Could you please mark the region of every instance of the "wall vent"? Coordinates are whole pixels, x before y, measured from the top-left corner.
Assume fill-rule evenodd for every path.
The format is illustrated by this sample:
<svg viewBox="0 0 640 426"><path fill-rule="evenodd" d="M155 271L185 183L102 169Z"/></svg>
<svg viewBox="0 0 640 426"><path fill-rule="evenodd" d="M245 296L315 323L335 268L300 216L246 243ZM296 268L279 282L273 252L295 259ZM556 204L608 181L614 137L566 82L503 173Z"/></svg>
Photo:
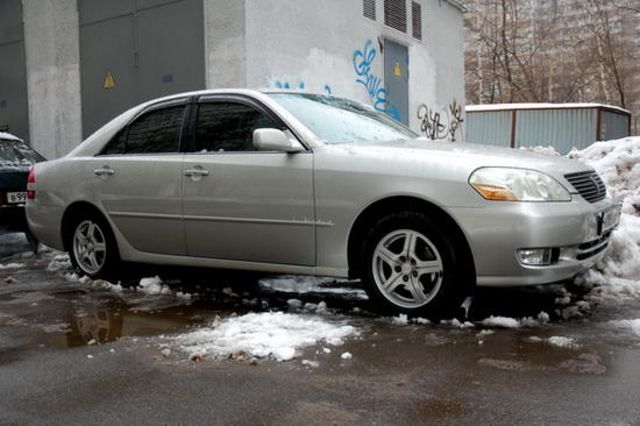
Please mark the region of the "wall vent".
<svg viewBox="0 0 640 426"><path fill-rule="evenodd" d="M407 17L406 0L384 0L384 11L385 25L403 32L407 33Z"/></svg>
<svg viewBox="0 0 640 426"><path fill-rule="evenodd" d="M417 2L413 1L412 4L412 31L413 37L419 40L422 40L422 17L421 4Z"/></svg>
<svg viewBox="0 0 640 426"><path fill-rule="evenodd" d="M375 21L376 19L376 0L363 0L363 14L365 17Z"/></svg>

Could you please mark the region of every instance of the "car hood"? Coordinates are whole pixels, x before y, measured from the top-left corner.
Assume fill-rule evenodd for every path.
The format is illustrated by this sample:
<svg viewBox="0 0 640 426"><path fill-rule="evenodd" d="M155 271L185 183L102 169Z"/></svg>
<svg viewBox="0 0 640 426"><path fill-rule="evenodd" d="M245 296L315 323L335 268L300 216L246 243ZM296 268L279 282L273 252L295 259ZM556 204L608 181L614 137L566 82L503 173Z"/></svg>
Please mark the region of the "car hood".
<svg viewBox="0 0 640 426"><path fill-rule="evenodd" d="M332 145L335 149L347 151L351 154L367 156L373 155L385 157L386 161L419 161L432 165L452 167L468 173L480 167L506 167L523 168L537 170L561 179L565 174L583 171L592 170L592 168L582 163L562 157L535 153L534 152L494 146L465 143L454 143L417 139L411 140L376 142L366 142L337 145Z"/></svg>

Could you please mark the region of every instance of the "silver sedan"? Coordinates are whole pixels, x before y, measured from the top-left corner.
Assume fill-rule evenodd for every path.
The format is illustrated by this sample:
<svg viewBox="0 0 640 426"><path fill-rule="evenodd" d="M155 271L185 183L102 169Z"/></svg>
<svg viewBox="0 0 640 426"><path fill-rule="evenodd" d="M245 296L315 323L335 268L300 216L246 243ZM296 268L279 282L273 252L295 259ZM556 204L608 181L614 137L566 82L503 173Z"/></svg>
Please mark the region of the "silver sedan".
<svg viewBox="0 0 640 426"><path fill-rule="evenodd" d="M221 90L186 93L147 102L119 115L63 158L36 165L30 173L27 212L30 229L44 244L69 252L74 266L91 277L116 277L120 261L227 268L284 273L360 278L374 303L383 310L418 315L443 315L455 308L477 286L539 285L568 279L594 265L605 254L612 231L619 221L619 208L608 197L605 186L592 168L569 160L485 146L427 141L393 120L360 103L336 97L296 93L266 93L248 90Z"/></svg>

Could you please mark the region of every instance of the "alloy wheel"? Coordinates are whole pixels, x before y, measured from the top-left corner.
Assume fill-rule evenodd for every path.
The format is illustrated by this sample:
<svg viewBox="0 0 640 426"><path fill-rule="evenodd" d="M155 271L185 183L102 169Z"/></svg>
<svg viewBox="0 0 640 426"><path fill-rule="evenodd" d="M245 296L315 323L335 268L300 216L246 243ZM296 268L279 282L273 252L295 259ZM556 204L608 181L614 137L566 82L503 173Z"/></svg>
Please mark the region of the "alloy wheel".
<svg viewBox="0 0 640 426"><path fill-rule="evenodd" d="M73 252L78 265L86 274L97 274L104 266L106 259L106 240L103 232L99 225L91 220L85 220L79 224L76 228L73 239Z"/></svg>
<svg viewBox="0 0 640 426"><path fill-rule="evenodd" d="M372 260L373 276L376 285L384 297L396 305L404 308L415 309L426 305L434 299L441 287L443 279L444 268L442 259L438 250L431 240L421 233L415 230L401 229L392 232L381 238L374 251Z"/></svg>

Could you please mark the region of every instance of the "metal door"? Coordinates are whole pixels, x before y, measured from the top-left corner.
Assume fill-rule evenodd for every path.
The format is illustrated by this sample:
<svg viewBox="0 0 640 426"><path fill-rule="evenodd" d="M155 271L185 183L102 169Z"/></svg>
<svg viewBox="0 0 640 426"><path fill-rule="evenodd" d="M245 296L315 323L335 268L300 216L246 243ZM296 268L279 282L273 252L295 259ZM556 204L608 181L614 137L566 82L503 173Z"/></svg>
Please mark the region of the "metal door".
<svg viewBox="0 0 640 426"><path fill-rule="evenodd" d="M384 41L384 65L385 87L387 94L387 113L401 122L408 125L409 121L408 103L409 60L407 47L387 39Z"/></svg>
<svg viewBox="0 0 640 426"><path fill-rule="evenodd" d="M202 22L202 1L187 0L158 6L159 0L137 0L138 10L136 14L136 41L139 54L136 87L137 99L139 102L170 94L205 88L204 73L204 31L203 24L198 25L198 16ZM147 8L141 10L141 3L151 5Z"/></svg>
<svg viewBox="0 0 640 426"><path fill-rule="evenodd" d="M118 17L80 25L82 111L83 135L88 136L111 119L136 104L133 46L134 30L133 14L126 14Z"/></svg>
<svg viewBox="0 0 640 426"><path fill-rule="evenodd" d="M82 83L83 136L87 136L125 109L150 99L169 94L205 88L204 65L204 28L202 0L115 0L107 2L100 0L79 0L80 26L80 55Z"/></svg>
<svg viewBox="0 0 640 426"><path fill-rule="evenodd" d="M22 13L21 0L2 0L0 4L0 131L8 131L24 139L29 142L27 83Z"/></svg>

